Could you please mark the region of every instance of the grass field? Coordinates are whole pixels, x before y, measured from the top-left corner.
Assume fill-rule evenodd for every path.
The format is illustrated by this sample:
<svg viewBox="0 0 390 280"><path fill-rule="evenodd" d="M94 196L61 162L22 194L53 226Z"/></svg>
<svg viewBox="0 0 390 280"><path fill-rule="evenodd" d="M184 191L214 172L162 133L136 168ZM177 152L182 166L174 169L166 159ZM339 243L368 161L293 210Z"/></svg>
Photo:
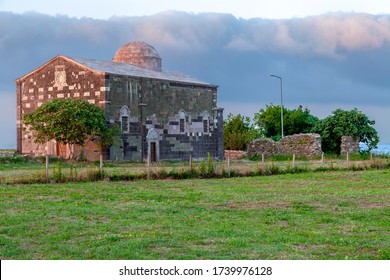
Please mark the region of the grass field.
<svg viewBox="0 0 390 280"><path fill-rule="evenodd" d="M361 171L308 172L299 174L221 179L161 180L125 182L83 182L60 184L16 184L0 185L0 259L390 259L390 169Z"/></svg>

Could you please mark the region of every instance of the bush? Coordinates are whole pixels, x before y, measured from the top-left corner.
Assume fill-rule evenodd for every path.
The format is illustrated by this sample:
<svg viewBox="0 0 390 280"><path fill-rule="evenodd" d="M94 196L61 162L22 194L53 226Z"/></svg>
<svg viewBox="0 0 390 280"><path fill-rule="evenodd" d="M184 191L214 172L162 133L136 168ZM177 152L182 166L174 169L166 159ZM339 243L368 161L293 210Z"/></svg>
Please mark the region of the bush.
<svg viewBox="0 0 390 280"><path fill-rule="evenodd" d="M210 152L208 154L207 168L208 166L208 174L211 175L215 173L214 163L213 162Z"/></svg>
<svg viewBox="0 0 390 280"><path fill-rule="evenodd" d="M62 171L62 164L59 160L56 165L53 169L53 172L52 179L56 181L57 182L64 182L65 180L65 176Z"/></svg>

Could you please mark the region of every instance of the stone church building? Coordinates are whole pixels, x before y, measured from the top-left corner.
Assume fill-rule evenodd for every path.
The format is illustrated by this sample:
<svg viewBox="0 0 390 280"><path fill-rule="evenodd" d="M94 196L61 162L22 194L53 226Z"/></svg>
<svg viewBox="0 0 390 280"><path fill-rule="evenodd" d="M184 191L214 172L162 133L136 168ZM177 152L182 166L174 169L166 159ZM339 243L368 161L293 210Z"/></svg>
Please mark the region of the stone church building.
<svg viewBox="0 0 390 280"><path fill-rule="evenodd" d="M116 52L112 61L107 61L59 55L38 68L16 80L17 110L17 151L21 154L36 156L48 153L55 156L68 156L70 147L59 145L53 141L39 146L23 127L23 115L33 111L44 103L54 99L71 98L80 98L101 107L105 111L107 122L118 124L121 129L120 144L102 151L91 141L83 149L83 156L90 160L97 160L102 152L106 160L119 160L140 161L145 159L150 152L151 161L188 159L191 154L193 158L206 158L209 152L214 158L223 158L223 109L217 107L217 86L180 73L162 71L160 55L152 46L142 42L132 42L125 45Z"/></svg>

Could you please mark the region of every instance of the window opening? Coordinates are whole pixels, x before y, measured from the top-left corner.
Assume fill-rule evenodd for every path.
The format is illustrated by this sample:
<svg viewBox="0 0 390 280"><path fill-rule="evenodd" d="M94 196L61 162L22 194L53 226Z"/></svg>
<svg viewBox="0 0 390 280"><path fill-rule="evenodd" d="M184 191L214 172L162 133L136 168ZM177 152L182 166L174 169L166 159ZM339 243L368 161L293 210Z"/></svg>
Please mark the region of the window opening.
<svg viewBox="0 0 390 280"><path fill-rule="evenodd" d="M180 110L179 113L179 129L180 133L184 133L185 131L185 112L182 110Z"/></svg>
<svg viewBox="0 0 390 280"><path fill-rule="evenodd" d="M208 133L209 131L209 121L206 119L204 119L203 122L203 131L204 133Z"/></svg>
<svg viewBox="0 0 390 280"><path fill-rule="evenodd" d="M209 133L209 115L207 111L206 110L203 114L203 133Z"/></svg>
<svg viewBox="0 0 390 280"><path fill-rule="evenodd" d="M184 119L180 119L180 132L184 132L184 130L185 124Z"/></svg>
<svg viewBox="0 0 390 280"><path fill-rule="evenodd" d="M122 115L120 116L121 126L122 132L127 133L129 132L129 118L130 112L128 108L129 107L123 106L120 113Z"/></svg>

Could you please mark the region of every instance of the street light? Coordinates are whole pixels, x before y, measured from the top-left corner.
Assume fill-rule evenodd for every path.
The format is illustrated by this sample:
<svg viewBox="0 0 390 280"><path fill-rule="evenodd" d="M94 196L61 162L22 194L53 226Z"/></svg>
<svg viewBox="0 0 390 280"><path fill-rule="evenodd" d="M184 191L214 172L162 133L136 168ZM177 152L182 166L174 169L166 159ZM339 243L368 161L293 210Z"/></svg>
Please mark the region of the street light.
<svg viewBox="0 0 390 280"><path fill-rule="evenodd" d="M280 80L280 84L281 100L281 135L282 139L284 137L283 120L283 105L282 88L282 77L275 75L269 75L272 77L277 78Z"/></svg>

